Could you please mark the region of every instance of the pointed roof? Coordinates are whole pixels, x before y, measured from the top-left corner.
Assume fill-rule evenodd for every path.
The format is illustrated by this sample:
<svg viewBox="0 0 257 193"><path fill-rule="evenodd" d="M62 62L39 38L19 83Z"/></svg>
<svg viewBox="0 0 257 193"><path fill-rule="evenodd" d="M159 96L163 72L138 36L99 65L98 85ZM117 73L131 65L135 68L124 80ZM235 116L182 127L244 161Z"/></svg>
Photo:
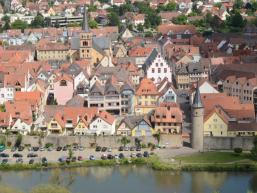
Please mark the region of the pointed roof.
<svg viewBox="0 0 257 193"><path fill-rule="evenodd" d="M195 108L203 108L203 105L201 100L201 96L199 88L199 85L197 81L197 86L193 102L192 107Z"/></svg>
<svg viewBox="0 0 257 193"><path fill-rule="evenodd" d="M84 11L83 18L82 29L83 31L88 33L89 32L89 28L87 14L87 9L85 4L84 7Z"/></svg>

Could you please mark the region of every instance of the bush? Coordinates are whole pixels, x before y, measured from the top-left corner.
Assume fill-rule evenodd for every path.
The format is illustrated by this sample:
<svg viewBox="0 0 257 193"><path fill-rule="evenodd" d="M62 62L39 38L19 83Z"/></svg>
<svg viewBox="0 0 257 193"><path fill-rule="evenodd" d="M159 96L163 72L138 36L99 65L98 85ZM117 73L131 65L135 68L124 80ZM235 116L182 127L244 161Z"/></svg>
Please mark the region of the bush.
<svg viewBox="0 0 257 193"><path fill-rule="evenodd" d="M243 150L241 149L243 148L234 148L234 153L239 154L241 154Z"/></svg>
<svg viewBox="0 0 257 193"><path fill-rule="evenodd" d="M45 146L45 148L53 147L53 144L51 143L46 143Z"/></svg>
<svg viewBox="0 0 257 193"><path fill-rule="evenodd" d="M146 144L142 143L141 146L141 148L146 148L147 147Z"/></svg>

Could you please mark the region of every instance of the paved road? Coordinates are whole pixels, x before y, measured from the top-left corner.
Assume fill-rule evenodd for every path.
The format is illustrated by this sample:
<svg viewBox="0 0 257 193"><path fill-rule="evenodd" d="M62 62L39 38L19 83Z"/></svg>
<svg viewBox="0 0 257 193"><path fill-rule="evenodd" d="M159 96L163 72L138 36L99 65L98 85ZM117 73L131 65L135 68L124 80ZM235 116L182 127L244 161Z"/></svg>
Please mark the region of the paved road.
<svg viewBox="0 0 257 193"><path fill-rule="evenodd" d="M35 163L40 162L43 157L47 158L48 162L58 162L59 157L67 156L68 158L68 151L55 151L57 150L49 151L36 151L36 152L25 149L21 152L15 151L17 152L12 152L10 151L12 150L8 149L3 152L9 154L8 163L12 164L16 162L17 158L13 158L13 154L15 153L19 153L23 155L23 163L28 163L30 159L34 159ZM150 154L151 150L149 149L143 149L140 151L123 151L121 152L117 150L119 149L113 149L112 152L96 152L94 148L89 149L84 149L83 151L77 150L78 151L73 151L73 155L77 157L82 155L83 160L88 160L90 155L94 155L96 159L100 159L103 154L109 155L107 154L118 155L119 153L123 153L125 157L129 157L133 153L137 153L141 152L143 154L144 151L148 151ZM182 148L173 149L169 148L163 149L155 149L153 152L158 155L161 159L166 161L171 159L176 156L182 155L186 155L190 154L195 153L195 150L186 147L182 147ZM39 156L36 158L27 158L28 153L32 153L31 152L35 153ZM2 160L3 159L5 158L0 158L0 164Z"/></svg>

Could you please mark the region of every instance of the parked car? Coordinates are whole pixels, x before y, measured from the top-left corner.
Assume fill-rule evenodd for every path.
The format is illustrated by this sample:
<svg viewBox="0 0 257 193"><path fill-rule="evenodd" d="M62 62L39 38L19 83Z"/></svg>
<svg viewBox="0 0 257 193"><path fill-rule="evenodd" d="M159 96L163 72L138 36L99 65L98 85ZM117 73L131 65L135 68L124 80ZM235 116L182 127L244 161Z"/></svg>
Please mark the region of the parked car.
<svg viewBox="0 0 257 193"><path fill-rule="evenodd" d="M112 150L113 149L109 148L108 147L107 152L112 152Z"/></svg>
<svg viewBox="0 0 257 193"><path fill-rule="evenodd" d="M95 160L95 156L94 155L90 155L89 158L89 160Z"/></svg>
<svg viewBox="0 0 257 193"><path fill-rule="evenodd" d="M53 151L53 146L52 148L51 146L46 149L49 151Z"/></svg>
<svg viewBox="0 0 257 193"><path fill-rule="evenodd" d="M71 160L68 156L66 159L66 163L70 163L71 161Z"/></svg>
<svg viewBox="0 0 257 193"><path fill-rule="evenodd" d="M115 154L117 155L114 155L115 160L116 159L119 159L119 155Z"/></svg>
<svg viewBox="0 0 257 193"><path fill-rule="evenodd" d="M26 156L29 158L36 157L38 157L38 155L34 153L30 153Z"/></svg>
<svg viewBox="0 0 257 193"><path fill-rule="evenodd" d="M121 151L125 150L124 149L123 145L122 147L121 145L118 150Z"/></svg>
<svg viewBox="0 0 257 193"><path fill-rule="evenodd" d="M141 153L137 153L136 156L136 157L141 158L142 156L142 154Z"/></svg>
<svg viewBox="0 0 257 193"><path fill-rule="evenodd" d="M16 161L16 163L21 164L23 163L23 159L22 158L18 158Z"/></svg>
<svg viewBox="0 0 257 193"><path fill-rule="evenodd" d="M18 149L18 151L23 151L24 149L24 147L23 146L19 146Z"/></svg>
<svg viewBox="0 0 257 193"><path fill-rule="evenodd" d="M107 159L112 160L110 159L114 159L114 156L110 154L108 154L107 157Z"/></svg>
<svg viewBox="0 0 257 193"><path fill-rule="evenodd" d="M126 158L125 157L123 153L120 153L119 156L120 159Z"/></svg>
<svg viewBox="0 0 257 193"><path fill-rule="evenodd" d="M76 162L77 158L75 157L76 156L72 157L71 161L74 162Z"/></svg>
<svg viewBox="0 0 257 193"><path fill-rule="evenodd" d="M15 153L14 152L13 157L18 158L24 157L23 156L23 155L19 153Z"/></svg>
<svg viewBox="0 0 257 193"><path fill-rule="evenodd" d="M43 151L45 151L45 149L46 148L42 147L38 150Z"/></svg>
<svg viewBox="0 0 257 193"><path fill-rule="evenodd" d="M61 151L62 150L62 146L61 148L60 146L56 148L56 151Z"/></svg>
<svg viewBox="0 0 257 193"><path fill-rule="evenodd" d="M79 151L83 151L85 148L82 146L80 146L78 147Z"/></svg>
<svg viewBox="0 0 257 193"><path fill-rule="evenodd" d="M137 157L136 156L136 153L131 153L130 157L133 158Z"/></svg>
<svg viewBox="0 0 257 193"><path fill-rule="evenodd" d="M134 147L130 147L130 151L135 151L136 148Z"/></svg>
<svg viewBox="0 0 257 193"><path fill-rule="evenodd" d="M3 164L3 165L8 163L8 159L6 157L4 160L3 158L1 164Z"/></svg>
<svg viewBox="0 0 257 193"><path fill-rule="evenodd" d="M73 146L73 151L77 151L78 150L78 146Z"/></svg>
<svg viewBox="0 0 257 193"><path fill-rule="evenodd" d="M97 152L101 151L102 148L99 146L97 146L95 150Z"/></svg>
<svg viewBox="0 0 257 193"><path fill-rule="evenodd" d="M38 151L39 149L39 147L33 147L33 151Z"/></svg>
<svg viewBox="0 0 257 193"><path fill-rule="evenodd" d="M102 150L100 151L105 152L107 151L107 147L102 147Z"/></svg>
<svg viewBox="0 0 257 193"><path fill-rule="evenodd" d="M61 164L62 163L66 162L67 157L65 156L60 157L58 160Z"/></svg>
<svg viewBox="0 0 257 193"><path fill-rule="evenodd" d="M68 147L67 149L67 146L64 146L62 149L62 151L67 151Z"/></svg>
<svg viewBox="0 0 257 193"><path fill-rule="evenodd" d="M5 153L0 153L0 157L6 158L9 157L9 154Z"/></svg>
<svg viewBox="0 0 257 193"><path fill-rule="evenodd" d="M78 156L77 160L79 161L83 161L83 160L82 156Z"/></svg>
<svg viewBox="0 0 257 193"><path fill-rule="evenodd" d="M30 159L29 162L29 164L33 164L34 163L34 159Z"/></svg>
<svg viewBox="0 0 257 193"><path fill-rule="evenodd" d="M12 147L11 152L13 152L17 151L17 147Z"/></svg>
<svg viewBox="0 0 257 193"><path fill-rule="evenodd" d="M130 149L130 148L125 146L124 149L124 151L129 151Z"/></svg>
<svg viewBox="0 0 257 193"><path fill-rule="evenodd" d="M106 160L107 159L107 155L105 154L104 153L101 157L102 160Z"/></svg>
<svg viewBox="0 0 257 193"><path fill-rule="evenodd" d="M136 151L141 151L141 147L136 147Z"/></svg>
<svg viewBox="0 0 257 193"><path fill-rule="evenodd" d="M149 157L149 153L146 151L144 151L143 156L145 157Z"/></svg>
<svg viewBox="0 0 257 193"><path fill-rule="evenodd" d="M47 166L48 162L47 163L47 158L45 157L43 157L41 161L42 161L42 165L45 166Z"/></svg>

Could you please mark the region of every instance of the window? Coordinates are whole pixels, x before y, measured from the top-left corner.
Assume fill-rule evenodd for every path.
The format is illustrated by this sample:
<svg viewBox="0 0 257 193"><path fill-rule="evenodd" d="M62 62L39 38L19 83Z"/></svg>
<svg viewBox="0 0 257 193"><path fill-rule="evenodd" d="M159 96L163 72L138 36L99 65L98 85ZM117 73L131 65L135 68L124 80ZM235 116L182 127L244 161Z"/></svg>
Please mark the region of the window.
<svg viewBox="0 0 257 193"><path fill-rule="evenodd" d="M156 72L155 71L154 67L153 69L152 67L152 73Z"/></svg>
<svg viewBox="0 0 257 193"><path fill-rule="evenodd" d="M158 73L161 73L161 68L158 68Z"/></svg>
<svg viewBox="0 0 257 193"><path fill-rule="evenodd" d="M60 86L67 86L67 84L66 80L61 80L60 82Z"/></svg>
<svg viewBox="0 0 257 193"><path fill-rule="evenodd" d="M83 41L83 46L88 46L88 42L87 41Z"/></svg>
<svg viewBox="0 0 257 193"><path fill-rule="evenodd" d="M164 73L167 73L167 68L164 68Z"/></svg>

